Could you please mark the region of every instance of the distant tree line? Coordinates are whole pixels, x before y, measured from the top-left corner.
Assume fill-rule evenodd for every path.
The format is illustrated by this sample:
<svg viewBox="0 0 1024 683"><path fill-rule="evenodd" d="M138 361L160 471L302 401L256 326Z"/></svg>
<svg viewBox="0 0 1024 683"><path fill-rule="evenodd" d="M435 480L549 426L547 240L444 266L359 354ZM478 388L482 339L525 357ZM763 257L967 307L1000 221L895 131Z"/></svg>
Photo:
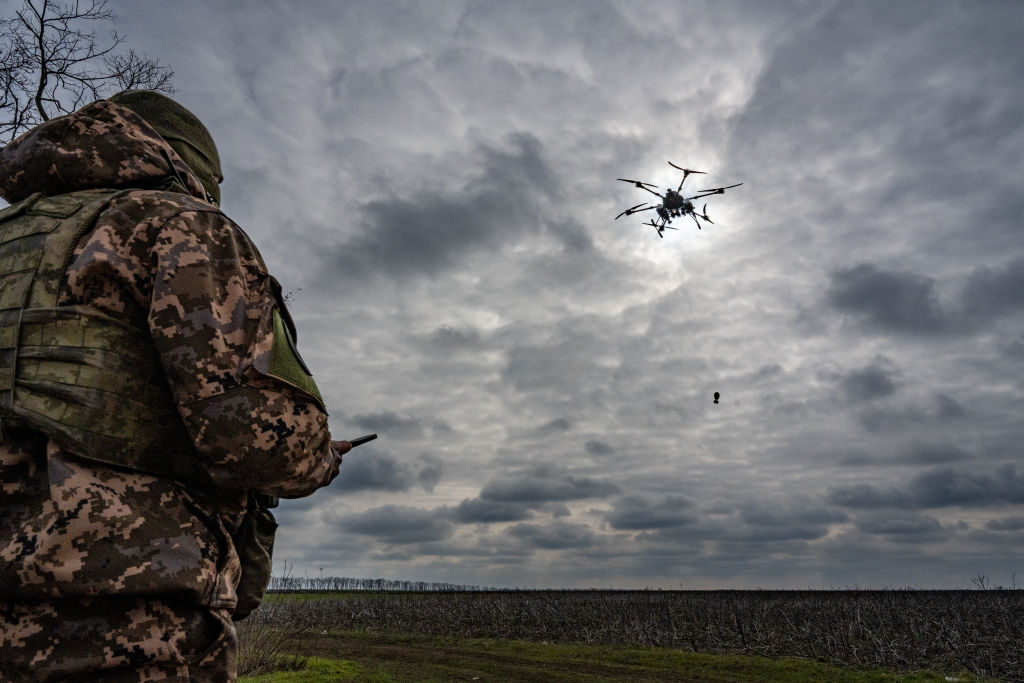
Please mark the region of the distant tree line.
<svg viewBox="0 0 1024 683"><path fill-rule="evenodd" d="M299 577L286 575L271 577L268 589L272 591L337 591L420 592L461 592L502 590L497 588L445 582L411 581L379 578L325 577Z"/></svg>

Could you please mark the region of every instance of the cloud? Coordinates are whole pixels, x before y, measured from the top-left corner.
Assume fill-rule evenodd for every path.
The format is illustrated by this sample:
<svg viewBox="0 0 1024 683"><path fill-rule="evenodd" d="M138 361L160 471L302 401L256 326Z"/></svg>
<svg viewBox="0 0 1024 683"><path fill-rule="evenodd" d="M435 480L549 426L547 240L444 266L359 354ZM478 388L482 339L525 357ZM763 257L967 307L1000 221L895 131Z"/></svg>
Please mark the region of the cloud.
<svg viewBox="0 0 1024 683"><path fill-rule="evenodd" d="M569 333L563 337L540 344L518 345L506 351L507 361L501 372L503 381L521 392L566 391L570 386L586 384L596 376L610 375L608 368L602 367L595 356L581 351L581 343L590 346L591 340L579 338L583 336Z"/></svg>
<svg viewBox="0 0 1024 683"><path fill-rule="evenodd" d="M430 454L424 454L415 463L401 462L390 454L377 452L364 446L358 452L346 457L341 473L332 485L332 490L338 492L352 492L362 490L383 490L397 492L407 491L415 485L419 485L428 491L432 491L443 475L443 466L439 458Z"/></svg>
<svg viewBox="0 0 1024 683"><path fill-rule="evenodd" d="M579 477L547 465L540 465L488 482L481 491L480 498L485 500L501 502L538 504L556 501L560 502L593 498L604 498L619 492L619 487L606 478Z"/></svg>
<svg viewBox="0 0 1024 683"><path fill-rule="evenodd" d="M949 532L943 528L939 521L932 516L912 513L893 513L872 513L857 519L856 526L859 530L867 534L883 536L888 540L904 543L923 543L943 540L949 536Z"/></svg>
<svg viewBox="0 0 1024 683"><path fill-rule="evenodd" d="M892 362L888 359L880 356L867 366L858 370L852 371L841 378L840 385L847 399L852 402L862 402L884 397L891 395L896 392L898 385L896 379L899 374Z"/></svg>
<svg viewBox="0 0 1024 683"><path fill-rule="evenodd" d="M443 510L432 510L396 505L385 505L359 513L338 515L336 521L340 528L350 533L371 536L385 544L407 544L446 540L452 536L455 528L449 518L448 512Z"/></svg>
<svg viewBox="0 0 1024 683"><path fill-rule="evenodd" d="M562 522L555 522L547 525L525 524L518 524L511 527L505 532L509 535L521 539L536 548L554 550L573 548L587 548L593 546L598 542L597 535L587 525Z"/></svg>
<svg viewBox="0 0 1024 683"><path fill-rule="evenodd" d="M924 507L936 507L950 505L992 505L1000 502L1013 503L1024 503L1024 475L1019 475L1014 465L1008 464L998 468L991 474L983 474L976 471L956 470L949 468L935 469L915 477L910 483L909 490L912 499Z"/></svg>
<svg viewBox="0 0 1024 683"><path fill-rule="evenodd" d="M953 469L949 467L935 468L915 476L902 487L881 488L870 484L851 484L830 488L827 495L829 502L842 507L858 509L869 509L883 507L915 509L939 508L952 506L979 507L1024 503L1024 475L1019 475L1014 464L1006 464L989 473Z"/></svg>
<svg viewBox="0 0 1024 683"><path fill-rule="evenodd" d="M540 426L535 432L540 436L549 436L561 432L566 432L572 430L572 421L566 417L561 417L552 420Z"/></svg>
<svg viewBox="0 0 1024 683"><path fill-rule="evenodd" d="M894 464L925 465L934 465L971 460L974 456L963 449L948 443L919 444L901 453L891 460Z"/></svg>
<svg viewBox="0 0 1024 683"><path fill-rule="evenodd" d="M915 425L931 425L942 426L964 419L968 414L967 410L955 400L941 392L935 392L930 405L897 407L892 406L882 407L870 404L858 413L858 421L868 431L874 433L902 430Z"/></svg>
<svg viewBox="0 0 1024 683"><path fill-rule="evenodd" d="M932 443L915 443L905 447L888 450L880 450L873 455L863 451L851 453L840 461L844 465L863 467L869 466L937 465L972 460L975 456L971 453L953 444L937 442Z"/></svg>
<svg viewBox="0 0 1024 683"><path fill-rule="evenodd" d="M454 518L461 523L487 523L521 521L532 518L533 514L531 507L520 502L506 502L476 498L463 500L454 510Z"/></svg>
<svg viewBox="0 0 1024 683"><path fill-rule="evenodd" d="M614 530L645 530L675 527L693 523L695 518L689 509L693 507L693 502L682 496L667 496L656 502L640 496L623 496L605 516L606 520Z"/></svg>
<svg viewBox="0 0 1024 683"><path fill-rule="evenodd" d="M428 492L433 492L435 486L440 482L445 470L443 462L438 456L428 453L421 454L418 465L417 482Z"/></svg>
<svg viewBox="0 0 1024 683"><path fill-rule="evenodd" d="M828 508L799 497L787 502L762 502L746 503L740 506L739 520L745 526L737 526L729 531L727 535L730 540L740 540L764 542L789 541L804 541L820 538L828 534L830 525L847 521L847 515L841 511Z"/></svg>
<svg viewBox="0 0 1024 683"><path fill-rule="evenodd" d="M588 440L584 446L585 452L591 455L600 456L609 455L615 452L614 448L606 442L598 440Z"/></svg>
<svg viewBox="0 0 1024 683"><path fill-rule="evenodd" d="M984 323L1006 315L1019 314L1024 310L1024 257L1008 263L1004 268L980 267L973 272L964 289L962 296L962 304L966 316L975 324Z"/></svg>
<svg viewBox="0 0 1024 683"><path fill-rule="evenodd" d="M363 430L374 433L380 433L392 438L415 438L421 436L424 430L424 425L421 419L401 416L391 411L369 414L358 414L351 417L350 421Z"/></svg>
<svg viewBox="0 0 1024 683"><path fill-rule="evenodd" d="M434 330L429 337L427 344L430 351L442 355L464 351L478 349L481 345L481 334L477 329L470 327L456 328L449 325L444 325Z"/></svg>
<svg viewBox="0 0 1024 683"><path fill-rule="evenodd" d="M958 402L946 394L941 392L937 392L934 397L936 408L936 418L940 421L958 420L967 416L967 410Z"/></svg>
<svg viewBox="0 0 1024 683"><path fill-rule="evenodd" d="M996 531L1017 531L1024 530L1024 516L1011 516L990 520L986 523L985 528Z"/></svg>
<svg viewBox="0 0 1024 683"><path fill-rule="evenodd" d="M459 263L466 254L479 250L491 250L508 241L516 241L537 230L542 206L560 194L560 183L544 158L543 146L537 138L527 133L514 133L507 136L508 149L500 149L481 144L476 149L482 168L457 191L415 191L411 194L401 187L387 187L393 196L366 201L360 208L362 230L338 248L330 263L330 270L348 280L355 280L376 273L395 279L413 276L435 276Z"/></svg>
<svg viewBox="0 0 1024 683"><path fill-rule="evenodd" d="M463 500L453 511L454 519L461 523L487 523L520 521L532 518L537 511L546 512L555 517L567 517L571 513L564 503L568 501L605 497L618 493L618 486L606 480L587 477L578 477L548 465L536 465L522 471L489 481L482 489L478 498ZM563 425L557 431L567 427Z"/></svg>
<svg viewBox="0 0 1024 683"><path fill-rule="evenodd" d="M885 271L870 263L863 263L856 266L836 270L831 275L825 301L837 311L855 316L869 329L886 332L918 334L931 334L948 331L952 325L952 319L939 303L935 290L933 279L912 273L893 271Z"/></svg>

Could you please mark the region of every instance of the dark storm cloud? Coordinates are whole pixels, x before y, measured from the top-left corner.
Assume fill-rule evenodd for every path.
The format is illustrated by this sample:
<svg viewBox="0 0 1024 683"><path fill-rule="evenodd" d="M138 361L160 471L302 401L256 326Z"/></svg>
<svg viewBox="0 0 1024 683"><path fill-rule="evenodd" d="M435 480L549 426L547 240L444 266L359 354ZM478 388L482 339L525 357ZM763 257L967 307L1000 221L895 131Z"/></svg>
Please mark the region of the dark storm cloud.
<svg viewBox="0 0 1024 683"><path fill-rule="evenodd" d="M1011 517L1006 517L990 520L986 523L985 528L990 530L999 531L1017 531L1024 530L1024 517L1020 516L1013 516Z"/></svg>
<svg viewBox="0 0 1024 683"><path fill-rule="evenodd" d="M585 548L593 546L598 542L596 534L587 525L562 522L555 522L547 525L521 524L513 526L506 530L507 534L520 539L537 548L555 550L571 548Z"/></svg>
<svg viewBox="0 0 1024 683"><path fill-rule="evenodd" d="M352 533L374 537L380 542L386 544L406 544L445 540L453 535L455 529L446 511L432 510L394 505L388 505L368 510L364 512L340 516L336 523L344 530Z"/></svg>
<svg viewBox="0 0 1024 683"><path fill-rule="evenodd" d="M606 442L598 440L590 440L585 443L584 448L586 453L590 455L603 456L611 454L615 452L615 450L611 445Z"/></svg>
<svg viewBox="0 0 1024 683"><path fill-rule="evenodd" d="M903 200L913 205L923 201L960 196L964 167L980 170L991 184L980 193L989 196L978 208L1005 207L1003 169L990 160L1011 158L1019 143L1006 144L1021 119L1020 96L1007 87L1024 68L1024 56L1019 49L1008 49L1021 25L1019 9L1011 2L989 2L972 6L947 6L949 12L935 13L930 3L908 2L886 8L883 25L876 3L838 3L802 12L804 20L770 56L747 107L735 147L741 154L792 159L799 164L824 160L833 172L845 172L847 181L856 180L855 172L878 173L898 169L877 189L889 192L873 196L871 205L890 211ZM864 144L883 143L884 154L864 153ZM965 241L972 239L970 224L957 226ZM955 50L947 49L965 35L973 37ZM982 220L978 226L987 232L989 224Z"/></svg>
<svg viewBox="0 0 1024 683"><path fill-rule="evenodd" d="M883 507L913 509L924 509L954 506L977 507L1024 503L1024 475L1018 474L1014 464L1005 464L988 473L953 469L949 467L933 469L913 477L905 486L883 488L868 484L851 484L828 489L828 499L833 504L852 509L869 509Z"/></svg>
<svg viewBox="0 0 1024 683"><path fill-rule="evenodd" d="M980 323L1010 314L1020 315L1024 308L1024 257L1009 263L1003 268L981 267L972 273L963 292L963 304L965 315L975 323Z"/></svg>
<svg viewBox="0 0 1024 683"><path fill-rule="evenodd" d="M544 344L531 344L512 347L506 353L506 362L501 372L502 379L516 389L523 392L551 390L563 392L573 385L588 384L603 376L610 376L611 370L601 362L601 354L608 352L602 342L586 334L570 330L565 330L555 338Z"/></svg>
<svg viewBox="0 0 1024 683"><path fill-rule="evenodd" d="M923 465L933 465L965 461L974 458L972 454L952 444L946 443L917 445L898 455L890 461L896 464Z"/></svg>
<svg viewBox="0 0 1024 683"><path fill-rule="evenodd" d="M548 436L557 433L570 431L572 428L572 421L566 417L561 417L552 420L540 426L535 432L540 436Z"/></svg>
<svg viewBox="0 0 1024 683"><path fill-rule="evenodd" d="M620 488L606 478L578 477L548 465L541 465L490 481L482 489L479 497L484 500L501 502L538 504L542 503L607 497L618 492Z"/></svg>
<svg viewBox="0 0 1024 683"><path fill-rule="evenodd" d="M844 465L863 467L868 466L936 465L972 460L975 456L971 453L955 445L947 443L921 443L891 452L883 451L873 455L863 452L851 454L839 462Z"/></svg>
<svg viewBox="0 0 1024 683"><path fill-rule="evenodd" d="M840 385L847 399L853 402L862 402L888 396L896 392L898 385L896 380L898 372L892 362L884 357L878 357L867 366L858 370L854 370L841 378Z"/></svg>
<svg viewBox="0 0 1024 683"><path fill-rule="evenodd" d="M481 336L479 331L470 327L457 328L449 325L443 325L434 330L430 335L427 341L427 346L430 351L440 354L449 354L469 350L478 349L481 345Z"/></svg>
<svg viewBox="0 0 1024 683"><path fill-rule="evenodd" d="M1018 474L1014 465L1008 464L998 468L991 474L981 474L976 471L956 470L949 468L936 469L920 475L911 481L909 489L912 499L924 507L937 507L945 505L989 505L1001 503L1024 504L1024 474Z"/></svg>
<svg viewBox="0 0 1024 683"><path fill-rule="evenodd" d="M689 510L694 505L690 500L682 496L667 496L655 502L643 496L626 496L616 502L612 510L605 515L605 519L614 530L644 530L670 528L693 523L695 518Z"/></svg>
<svg viewBox="0 0 1024 683"><path fill-rule="evenodd" d="M453 265L466 253L480 249L492 248L508 240L517 240L538 229L541 205L559 195L559 182L543 157L543 147L538 139L526 133L508 135L509 150L497 149L484 145L477 148L483 167L477 176L469 180L461 190L454 193L415 191L409 197L400 186L389 188L395 195L387 199L372 200L362 205L363 225L359 233L339 249L330 270L350 279L376 271L394 279L410 275L435 275Z"/></svg>
<svg viewBox="0 0 1024 683"><path fill-rule="evenodd" d="M967 416L967 411L961 404L951 397L944 393L939 392L934 395L936 418L941 421L957 420Z"/></svg>
<svg viewBox="0 0 1024 683"><path fill-rule="evenodd" d="M798 526L808 524L819 525L845 522L848 516L841 511L835 510L797 498L787 503L769 503L765 502L742 505L740 509L740 517L744 523L753 526L782 527L794 525Z"/></svg>
<svg viewBox="0 0 1024 683"><path fill-rule="evenodd" d="M397 492L407 491L417 484L429 492L440 480L443 473L443 467L440 460L435 456L427 454L420 457L415 463L401 462L391 455L362 446L359 451L345 457L345 461L340 475L332 484L332 491L384 490Z"/></svg>
<svg viewBox="0 0 1024 683"><path fill-rule="evenodd" d="M1005 316L1019 313L1024 307L1024 259L1018 259L1001 268L981 267L974 270L962 288L959 298L959 309L944 307L938 300L934 279L914 273L883 270L867 262L850 268L836 270L831 275L826 301L837 311L854 316L868 329L885 332L925 334L956 331L967 333Z"/></svg>
<svg viewBox="0 0 1024 683"><path fill-rule="evenodd" d="M577 477L548 465L540 465L487 482L477 498L463 500L453 511L454 519L461 523L486 523L520 521L532 518L536 512L545 512L557 518L569 516L570 512L563 502L593 498L602 498L618 493L618 487L607 480L587 477Z"/></svg>
<svg viewBox="0 0 1024 683"><path fill-rule="evenodd" d="M857 317L868 328L886 332L925 334L947 331L951 327L952 319L939 303L934 287L934 279L912 273L882 270L871 264L865 263L849 268L840 269L832 273L826 300L837 311Z"/></svg>
<svg viewBox="0 0 1024 683"><path fill-rule="evenodd" d="M422 488L428 492L433 492L435 486L440 482L445 470L443 462L438 456L429 453L425 453L420 456L417 466L418 470L416 477L419 484Z"/></svg>
<svg viewBox="0 0 1024 683"><path fill-rule="evenodd" d="M391 410L378 413L353 415L348 421L368 432L377 433L384 437L407 439L421 437L426 428L438 431L448 431L450 426L441 421L401 416Z"/></svg>
<svg viewBox="0 0 1024 683"><path fill-rule="evenodd" d="M521 521L532 518L533 514L530 506L519 502L506 502L478 498L463 500L454 510L454 519L461 523L487 523Z"/></svg>
<svg viewBox="0 0 1024 683"><path fill-rule="evenodd" d="M937 392L930 403L924 406L884 407L870 406L858 412L857 419L867 431L874 433L887 432L897 432L914 426L935 425L947 425L952 422L964 420L968 415L968 411L959 403L944 393Z"/></svg>
<svg viewBox="0 0 1024 683"><path fill-rule="evenodd" d="M899 492L893 489L887 489L883 490L870 484L846 484L828 489L828 500L832 503L841 507L869 509L879 507L896 507L905 505L905 498L901 496Z"/></svg>
<svg viewBox="0 0 1024 683"><path fill-rule="evenodd" d="M820 538L828 534L831 524L845 522L848 518L842 511L831 509L819 504L815 504L803 499L797 498L787 503L773 502L762 502L742 504L739 510L739 524L730 528L725 536L731 541L769 542L788 541L805 541Z"/></svg>
<svg viewBox="0 0 1024 683"><path fill-rule="evenodd" d="M856 520L856 527L864 533L883 536L888 540L903 543L926 543L944 539L948 537L950 532L944 529L938 520L931 516L913 513L890 513L869 514Z"/></svg>

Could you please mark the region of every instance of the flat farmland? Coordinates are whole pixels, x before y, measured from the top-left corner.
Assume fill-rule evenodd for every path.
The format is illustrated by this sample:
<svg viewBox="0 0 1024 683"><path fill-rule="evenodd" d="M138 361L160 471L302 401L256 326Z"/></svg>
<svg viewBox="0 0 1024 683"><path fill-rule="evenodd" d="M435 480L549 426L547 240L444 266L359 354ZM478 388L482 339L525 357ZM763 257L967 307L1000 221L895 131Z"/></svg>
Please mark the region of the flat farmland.
<svg viewBox="0 0 1024 683"><path fill-rule="evenodd" d="M244 671L270 670L291 663L298 667L304 657L342 658L355 651L387 660L385 643L406 643L393 651L396 660L418 650L408 643L419 642L424 652L439 651L441 642L468 656L488 643L503 650L518 642L524 648L590 648L588 655L576 663L602 661L599 654L644 651L657 658L696 653L729 658L758 658L763 662L797 661L861 672L884 670L891 676L863 680L893 680L894 672L941 672L944 676L912 680L1024 680L1024 590L936 591L912 590L848 591L547 591L274 593L255 614L239 626ZM669 666L679 677L656 675L649 680L761 680L749 672L735 677L690 676ZM822 672L816 674L770 675L762 680L809 680L806 676L840 680ZM417 680L390 675L379 680ZM456 674L436 680L460 680ZM358 680L337 676L323 680Z"/></svg>

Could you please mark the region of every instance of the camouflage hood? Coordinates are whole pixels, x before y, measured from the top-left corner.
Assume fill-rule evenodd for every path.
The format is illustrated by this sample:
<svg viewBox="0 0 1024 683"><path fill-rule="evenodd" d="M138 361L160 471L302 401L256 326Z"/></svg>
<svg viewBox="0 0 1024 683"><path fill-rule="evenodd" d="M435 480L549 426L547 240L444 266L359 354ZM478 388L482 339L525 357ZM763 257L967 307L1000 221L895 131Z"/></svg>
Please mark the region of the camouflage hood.
<svg viewBox="0 0 1024 683"><path fill-rule="evenodd" d="M0 150L0 197L13 204L35 192L53 196L84 189L130 187L167 189L185 192L205 201L206 193L200 181L168 143L147 123L131 110L106 100L99 100L71 114L52 119L26 132ZM175 177L175 171L185 187L168 185Z"/></svg>

